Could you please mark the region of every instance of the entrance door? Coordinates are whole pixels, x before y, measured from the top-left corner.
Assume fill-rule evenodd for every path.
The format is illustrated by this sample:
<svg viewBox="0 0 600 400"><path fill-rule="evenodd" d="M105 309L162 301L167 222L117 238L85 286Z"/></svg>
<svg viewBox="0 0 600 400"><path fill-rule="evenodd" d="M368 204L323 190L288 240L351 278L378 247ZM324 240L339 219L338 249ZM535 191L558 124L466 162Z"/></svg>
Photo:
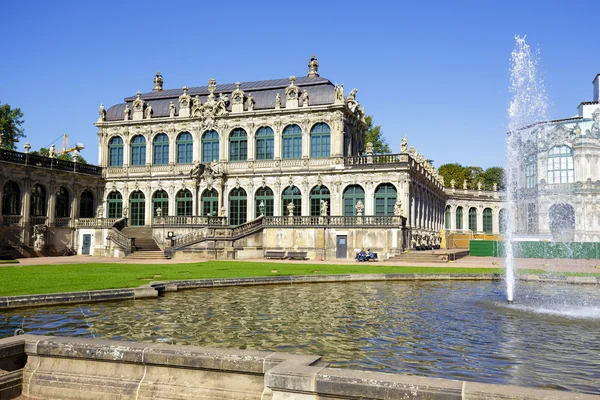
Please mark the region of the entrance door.
<svg viewBox="0 0 600 400"><path fill-rule="evenodd" d="M83 235L83 239L82 254L84 255L88 255L90 254L91 242L91 234L85 234Z"/></svg>
<svg viewBox="0 0 600 400"><path fill-rule="evenodd" d="M145 196L141 191L137 191L132 193L130 197L130 226L141 226L145 225Z"/></svg>
<svg viewBox="0 0 600 400"><path fill-rule="evenodd" d="M345 235L340 235L336 236L336 258L340 259L344 259L347 258L347 236Z"/></svg>

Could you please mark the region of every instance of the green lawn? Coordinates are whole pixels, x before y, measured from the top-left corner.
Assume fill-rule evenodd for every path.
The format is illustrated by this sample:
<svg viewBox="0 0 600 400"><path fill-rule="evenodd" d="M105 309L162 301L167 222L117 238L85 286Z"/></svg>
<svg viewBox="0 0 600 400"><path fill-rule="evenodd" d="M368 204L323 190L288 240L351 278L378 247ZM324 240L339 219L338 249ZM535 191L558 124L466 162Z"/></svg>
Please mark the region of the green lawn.
<svg viewBox="0 0 600 400"><path fill-rule="evenodd" d="M434 274L441 273L463 274L503 273L503 269L489 268L421 267L406 267L392 266L381 263L373 264L352 264L348 265L246 262L232 261L208 261L199 263L175 264L127 264L103 263L26 266L4 266L0 268L0 296L80 291L116 288L135 287L151 281L156 281L213 278L248 277L282 275L299 275L380 273ZM533 273L542 271L529 271Z"/></svg>

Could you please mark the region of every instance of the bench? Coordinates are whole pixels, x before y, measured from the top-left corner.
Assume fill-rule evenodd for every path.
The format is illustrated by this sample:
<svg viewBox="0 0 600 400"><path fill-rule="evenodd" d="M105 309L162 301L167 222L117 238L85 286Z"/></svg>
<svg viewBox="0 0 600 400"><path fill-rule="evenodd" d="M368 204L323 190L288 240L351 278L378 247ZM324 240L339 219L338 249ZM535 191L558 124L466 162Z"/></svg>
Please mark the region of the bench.
<svg viewBox="0 0 600 400"><path fill-rule="evenodd" d="M365 258L364 262L369 262L373 261L374 262L380 261L378 259L378 253L373 253L373 257L372 259L367 257ZM359 258L358 260L359 254L360 253L356 253L355 258L356 261L359 261ZM364 261L361 261L359 262L363 262Z"/></svg>
<svg viewBox="0 0 600 400"><path fill-rule="evenodd" d="M284 251L266 251L264 257L268 259L285 259L286 257L286 252Z"/></svg>
<svg viewBox="0 0 600 400"><path fill-rule="evenodd" d="M305 260L307 257L307 252L288 252L287 256L289 260L290 259L301 260Z"/></svg>

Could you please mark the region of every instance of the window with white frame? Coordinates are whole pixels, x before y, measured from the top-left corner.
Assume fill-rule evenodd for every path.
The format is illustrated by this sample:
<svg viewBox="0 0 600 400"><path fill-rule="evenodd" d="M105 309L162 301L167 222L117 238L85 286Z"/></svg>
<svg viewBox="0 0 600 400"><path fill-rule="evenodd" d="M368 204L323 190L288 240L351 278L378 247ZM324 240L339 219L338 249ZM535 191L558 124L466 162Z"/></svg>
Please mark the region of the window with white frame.
<svg viewBox="0 0 600 400"><path fill-rule="evenodd" d="M525 170L526 180L526 188L532 188L536 187L537 173L537 159L536 155L529 155L526 160Z"/></svg>
<svg viewBox="0 0 600 400"><path fill-rule="evenodd" d="M562 145L564 146L556 146L551 149L548 154L548 165L547 169L548 177L548 184L573 183L574 181L574 172L573 151L570 147Z"/></svg>

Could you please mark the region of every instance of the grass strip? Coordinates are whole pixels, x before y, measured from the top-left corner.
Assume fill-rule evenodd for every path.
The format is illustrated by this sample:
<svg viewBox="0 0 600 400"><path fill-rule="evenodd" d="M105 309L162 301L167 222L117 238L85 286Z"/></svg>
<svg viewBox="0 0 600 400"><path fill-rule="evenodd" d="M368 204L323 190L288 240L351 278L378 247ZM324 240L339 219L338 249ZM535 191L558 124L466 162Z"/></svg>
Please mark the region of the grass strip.
<svg viewBox="0 0 600 400"><path fill-rule="evenodd" d="M24 295L134 287L153 281L159 281L216 278L229 278L267 276L349 274L480 274L503 273L504 269L494 268L421 267L392 266L383 264L359 264L353 265L315 264L225 261L208 261L206 262L179 264L133 264L99 263L27 266L17 265L0 267L0 296ZM543 271L532 270L528 273L543 273Z"/></svg>

